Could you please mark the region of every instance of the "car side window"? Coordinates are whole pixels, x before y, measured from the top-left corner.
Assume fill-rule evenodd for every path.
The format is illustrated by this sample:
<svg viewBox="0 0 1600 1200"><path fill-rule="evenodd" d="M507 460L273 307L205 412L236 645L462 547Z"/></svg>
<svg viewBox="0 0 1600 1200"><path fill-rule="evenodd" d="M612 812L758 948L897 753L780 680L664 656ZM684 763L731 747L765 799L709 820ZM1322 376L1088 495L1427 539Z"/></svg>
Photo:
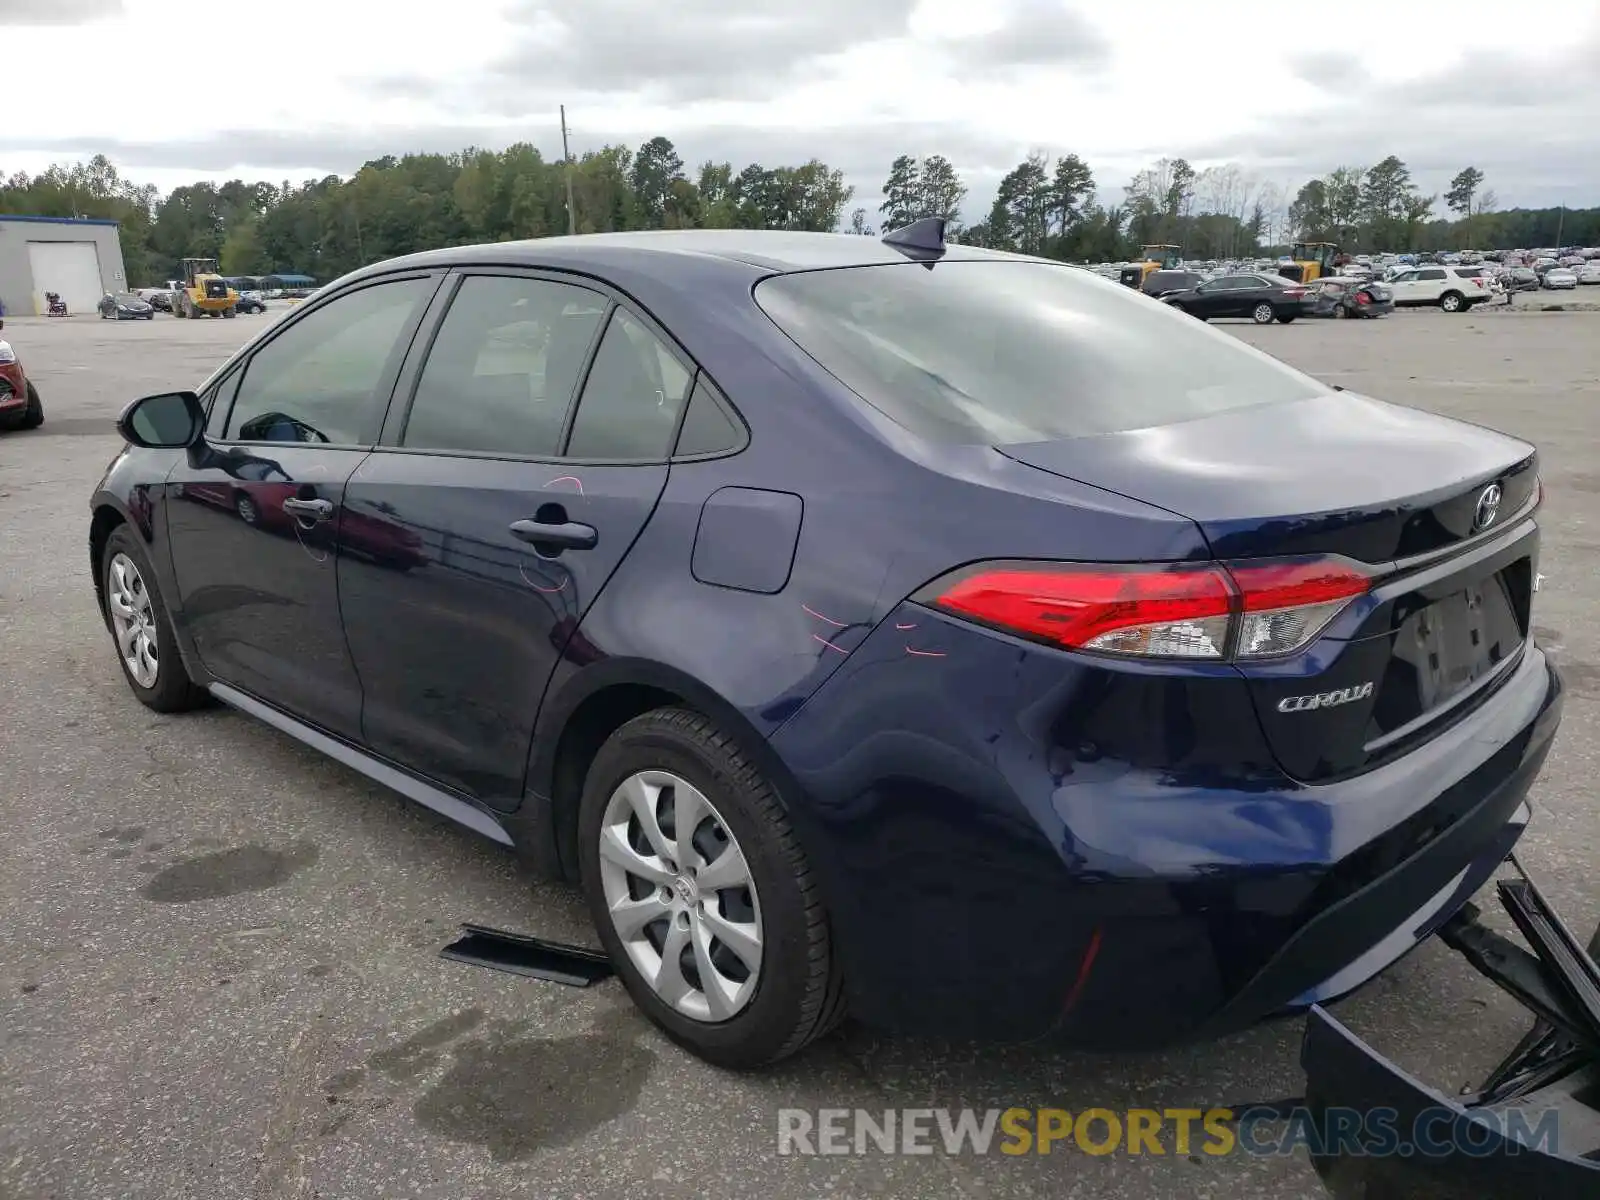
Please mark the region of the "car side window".
<svg viewBox="0 0 1600 1200"><path fill-rule="evenodd" d="M236 395L225 436L239 441L291 441L348 445L366 444L374 434L387 396L379 394L405 350L414 320L435 289L437 280L425 277L381 283L341 296L298 320L251 355Z"/></svg>
<svg viewBox="0 0 1600 1200"><path fill-rule="evenodd" d="M210 390L207 406L207 419L206 436L213 440L220 440L223 436L238 388L243 376L243 368L236 368Z"/></svg>
<svg viewBox="0 0 1600 1200"><path fill-rule="evenodd" d="M709 382L702 375L695 383L674 452L677 457L730 452L741 448L745 440L744 430L726 410Z"/></svg>
<svg viewBox="0 0 1600 1200"><path fill-rule="evenodd" d="M583 388L566 450L568 458L664 460L670 453L680 414L693 377L659 338L627 311L618 307L612 315Z"/></svg>
<svg viewBox="0 0 1600 1200"><path fill-rule="evenodd" d="M1418 279L1432 281L1443 280L1447 277L1445 271L1441 269L1432 269L1420 271L1417 276Z"/></svg>
<svg viewBox="0 0 1600 1200"><path fill-rule="evenodd" d="M570 403L609 301L590 289L551 280L512 276L470 276L461 283L429 351L400 440L403 446L443 451L471 451L533 457L557 456Z"/></svg>

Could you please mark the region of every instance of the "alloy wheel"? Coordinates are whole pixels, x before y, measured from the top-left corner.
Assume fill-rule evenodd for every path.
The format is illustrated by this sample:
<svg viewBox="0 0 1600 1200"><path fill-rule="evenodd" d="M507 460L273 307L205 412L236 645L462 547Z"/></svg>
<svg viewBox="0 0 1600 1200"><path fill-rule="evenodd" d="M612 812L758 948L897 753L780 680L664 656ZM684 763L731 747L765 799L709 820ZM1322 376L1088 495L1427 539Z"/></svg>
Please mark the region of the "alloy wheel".
<svg viewBox="0 0 1600 1200"><path fill-rule="evenodd" d="M1257 324L1266 324L1271 323L1274 318L1273 309L1269 304L1263 303L1256 306L1253 314L1253 318Z"/></svg>
<svg viewBox="0 0 1600 1200"><path fill-rule="evenodd" d="M118 552L110 562L107 574L107 600L118 650L129 675L141 688L153 688L158 680L159 663L156 620L150 593L138 567L128 555Z"/></svg>
<svg viewBox="0 0 1600 1200"><path fill-rule="evenodd" d="M748 861L725 821L701 790L671 771L645 770L625 778L609 798L600 828L600 881L612 924L637 972L660 1000L682 1015L701 1022L726 1022L744 1009L753 997L760 975L763 930L759 902Z"/></svg>

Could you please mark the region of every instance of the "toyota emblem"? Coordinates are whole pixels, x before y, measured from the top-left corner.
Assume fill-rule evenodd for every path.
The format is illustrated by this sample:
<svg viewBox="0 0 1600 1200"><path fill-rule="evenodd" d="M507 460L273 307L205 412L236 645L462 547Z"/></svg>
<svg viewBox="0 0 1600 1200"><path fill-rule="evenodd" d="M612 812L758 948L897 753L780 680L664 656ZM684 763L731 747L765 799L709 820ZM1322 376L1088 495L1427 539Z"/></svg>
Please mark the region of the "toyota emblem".
<svg viewBox="0 0 1600 1200"><path fill-rule="evenodd" d="M1474 519L1473 531L1483 531L1493 524L1497 517L1502 497L1502 490L1499 484L1491 484L1483 490L1478 499Z"/></svg>

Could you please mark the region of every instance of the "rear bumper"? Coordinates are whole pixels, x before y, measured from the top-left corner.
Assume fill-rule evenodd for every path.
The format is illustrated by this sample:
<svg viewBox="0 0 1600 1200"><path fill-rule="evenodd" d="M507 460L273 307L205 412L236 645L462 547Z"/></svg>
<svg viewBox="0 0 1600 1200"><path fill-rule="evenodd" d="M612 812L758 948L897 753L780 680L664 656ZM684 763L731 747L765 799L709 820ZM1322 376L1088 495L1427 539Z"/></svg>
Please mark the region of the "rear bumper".
<svg viewBox="0 0 1600 1200"><path fill-rule="evenodd" d="M1355 988L1432 933L1496 868L1527 823L1526 791L1543 762L1560 719L1560 681L1533 644L1496 694L1449 729L1397 760L1340 783L1305 787L1285 778L1264 747L1245 683L1144 669L1113 669L978 630L907 604L870 635L772 741L796 783L796 821L826 890L853 1012L870 1023L961 1035L1023 1039L1057 1031L1069 1041L1107 1050L1149 1047L1218 1034Z"/></svg>

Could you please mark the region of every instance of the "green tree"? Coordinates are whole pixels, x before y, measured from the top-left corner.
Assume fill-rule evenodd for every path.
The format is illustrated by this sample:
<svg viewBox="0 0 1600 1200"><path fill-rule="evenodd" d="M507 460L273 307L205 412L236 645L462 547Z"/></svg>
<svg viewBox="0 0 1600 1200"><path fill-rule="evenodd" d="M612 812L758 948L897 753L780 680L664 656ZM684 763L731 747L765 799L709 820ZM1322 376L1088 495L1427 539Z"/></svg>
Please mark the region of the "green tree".
<svg viewBox="0 0 1600 1200"><path fill-rule="evenodd" d="M911 155L900 155L891 165L889 175L881 190L885 201L878 207L886 229L895 229L911 223L922 214L924 206L921 163Z"/></svg>
<svg viewBox="0 0 1600 1200"><path fill-rule="evenodd" d="M958 230L961 205L968 192L951 162L942 155L935 154L924 159L920 166L920 197L917 212L918 217L943 217L947 223L947 231L952 232Z"/></svg>
<svg viewBox="0 0 1600 1200"><path fill-rule="evenodd" d="M643 223L651 228L662 228L668 226L670 213L681 198L674 188L677 183L684 181L682 160L671 141L662 135L644 142L634 157L631 175L631 183Z"/></svg>
<svg viewBox="0 0 1600 1200"><path fill-rule="evenodd" d="M252 217L237 222L229 231L222 245L219 262L222 272L231 275L262 275L271 271L272 267L260 240L256 218Z"/></svg>

